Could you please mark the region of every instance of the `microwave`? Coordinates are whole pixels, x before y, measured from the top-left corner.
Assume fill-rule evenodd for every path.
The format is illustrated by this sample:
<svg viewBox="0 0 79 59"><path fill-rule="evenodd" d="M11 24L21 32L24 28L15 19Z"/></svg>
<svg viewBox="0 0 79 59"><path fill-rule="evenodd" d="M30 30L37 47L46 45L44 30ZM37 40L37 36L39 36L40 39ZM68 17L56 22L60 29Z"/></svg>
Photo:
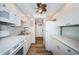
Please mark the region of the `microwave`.
<svg viewBox="0 0 79 59"><path fill-rule="evenodd" d="M14 19L15 16L16 15L7 9L5 8L3 9L4 8L0 9L0 22L12 23Z"/></svg>

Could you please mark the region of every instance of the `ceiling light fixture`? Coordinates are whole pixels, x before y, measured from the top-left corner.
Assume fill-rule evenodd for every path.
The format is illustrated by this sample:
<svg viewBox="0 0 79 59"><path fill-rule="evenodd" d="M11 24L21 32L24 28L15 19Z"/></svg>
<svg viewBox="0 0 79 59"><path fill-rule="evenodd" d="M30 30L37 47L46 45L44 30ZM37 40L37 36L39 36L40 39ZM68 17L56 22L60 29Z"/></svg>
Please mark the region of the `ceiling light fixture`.
<svg viewBox="0 0 79 59"><path fill-rule="evenodd" d="M41 15L42 13L47 11L47 7L46 9L47 5L48 4L37 3L37 7L36 10L37 8L36 12L39 12Z"/></svg>

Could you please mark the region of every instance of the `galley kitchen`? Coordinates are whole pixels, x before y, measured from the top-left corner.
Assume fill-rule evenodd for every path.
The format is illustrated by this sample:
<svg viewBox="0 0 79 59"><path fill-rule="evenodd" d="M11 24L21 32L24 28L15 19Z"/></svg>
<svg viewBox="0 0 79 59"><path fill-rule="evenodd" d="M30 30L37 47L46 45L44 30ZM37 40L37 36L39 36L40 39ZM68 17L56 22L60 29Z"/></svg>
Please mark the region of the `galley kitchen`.
<svg viewBox="0 0 79 59"><path fill-rule="evenodd" d="M79 55L79 18L78 20L79 16L79 4L77 3L0 3L0 55Z"/></svg>

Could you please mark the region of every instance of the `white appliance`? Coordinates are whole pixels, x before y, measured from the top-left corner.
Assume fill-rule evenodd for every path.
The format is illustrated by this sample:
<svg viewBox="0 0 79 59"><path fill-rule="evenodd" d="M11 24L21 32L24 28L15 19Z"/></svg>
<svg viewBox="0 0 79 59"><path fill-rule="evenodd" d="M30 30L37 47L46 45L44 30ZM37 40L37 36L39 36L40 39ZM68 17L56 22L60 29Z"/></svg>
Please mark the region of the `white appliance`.
<svg viewBox="0 0 79 59"><path fill-rule="evenodd" d="M12 36L14 37L9 37L1 39L0 42L0 55L23 55L24 53L24 47L25 41L24 37L18 36Z"/></svg>
<svg viewBox="0 0 79 59"><path fill-rule="evenodd" d="M10 18L10 11L9 11L6 9L0 9L0 21L4 22L8 22Z"/></svg>
<svg viewBox="0 0 79 59"><path fill-rule="evenodd" d="M56 21L46 21L44 26L45 28L44 27L44 32L45 44L46 50L49 50L50 52L50 47L49 49L50 45L50 38L51 40L53 36L61 34L60 33L60 27L59 29L56 25Z"/></svg>
<svg viewBox="0 0 79 59"><path fill-rule="evenodd" d="M16 15L6 8L5 4L0 4L0 22L4 22L13 24L12 20L13 22L13 18L14 20Z"/></svg>
<svg viewBox="0 0 79 59"><path fill-rule="evenodd" d="M3 55L21 55L22 54L23 56L23 49L24 51L23 43L24 45L24 40L21 41L17 43L15 42L17 44L15 44L8 50L3 53Z"/></svg>
<svg viewBox="0 0 79 59"><path fill-rule="evenodd" d="M10 34L11 33L7 30L2 30L4 31L0 31L0 38L3 37L9 36Z"/></svg>

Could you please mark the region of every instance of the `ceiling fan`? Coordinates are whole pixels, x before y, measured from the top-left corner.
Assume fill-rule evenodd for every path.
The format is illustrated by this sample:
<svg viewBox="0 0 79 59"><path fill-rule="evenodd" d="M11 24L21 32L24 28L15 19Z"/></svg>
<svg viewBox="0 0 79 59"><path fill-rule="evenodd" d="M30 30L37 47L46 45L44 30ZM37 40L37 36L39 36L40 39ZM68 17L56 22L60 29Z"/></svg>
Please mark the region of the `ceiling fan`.
<svg viewBox="0 0 79 59"><path fill-rule="evenodd" d="M37 7L36 10L37 8L36 12L39 12L41 15L42 13L47 11L47 7L46 9L47 5L48 4L37 3Z"/></svg>

